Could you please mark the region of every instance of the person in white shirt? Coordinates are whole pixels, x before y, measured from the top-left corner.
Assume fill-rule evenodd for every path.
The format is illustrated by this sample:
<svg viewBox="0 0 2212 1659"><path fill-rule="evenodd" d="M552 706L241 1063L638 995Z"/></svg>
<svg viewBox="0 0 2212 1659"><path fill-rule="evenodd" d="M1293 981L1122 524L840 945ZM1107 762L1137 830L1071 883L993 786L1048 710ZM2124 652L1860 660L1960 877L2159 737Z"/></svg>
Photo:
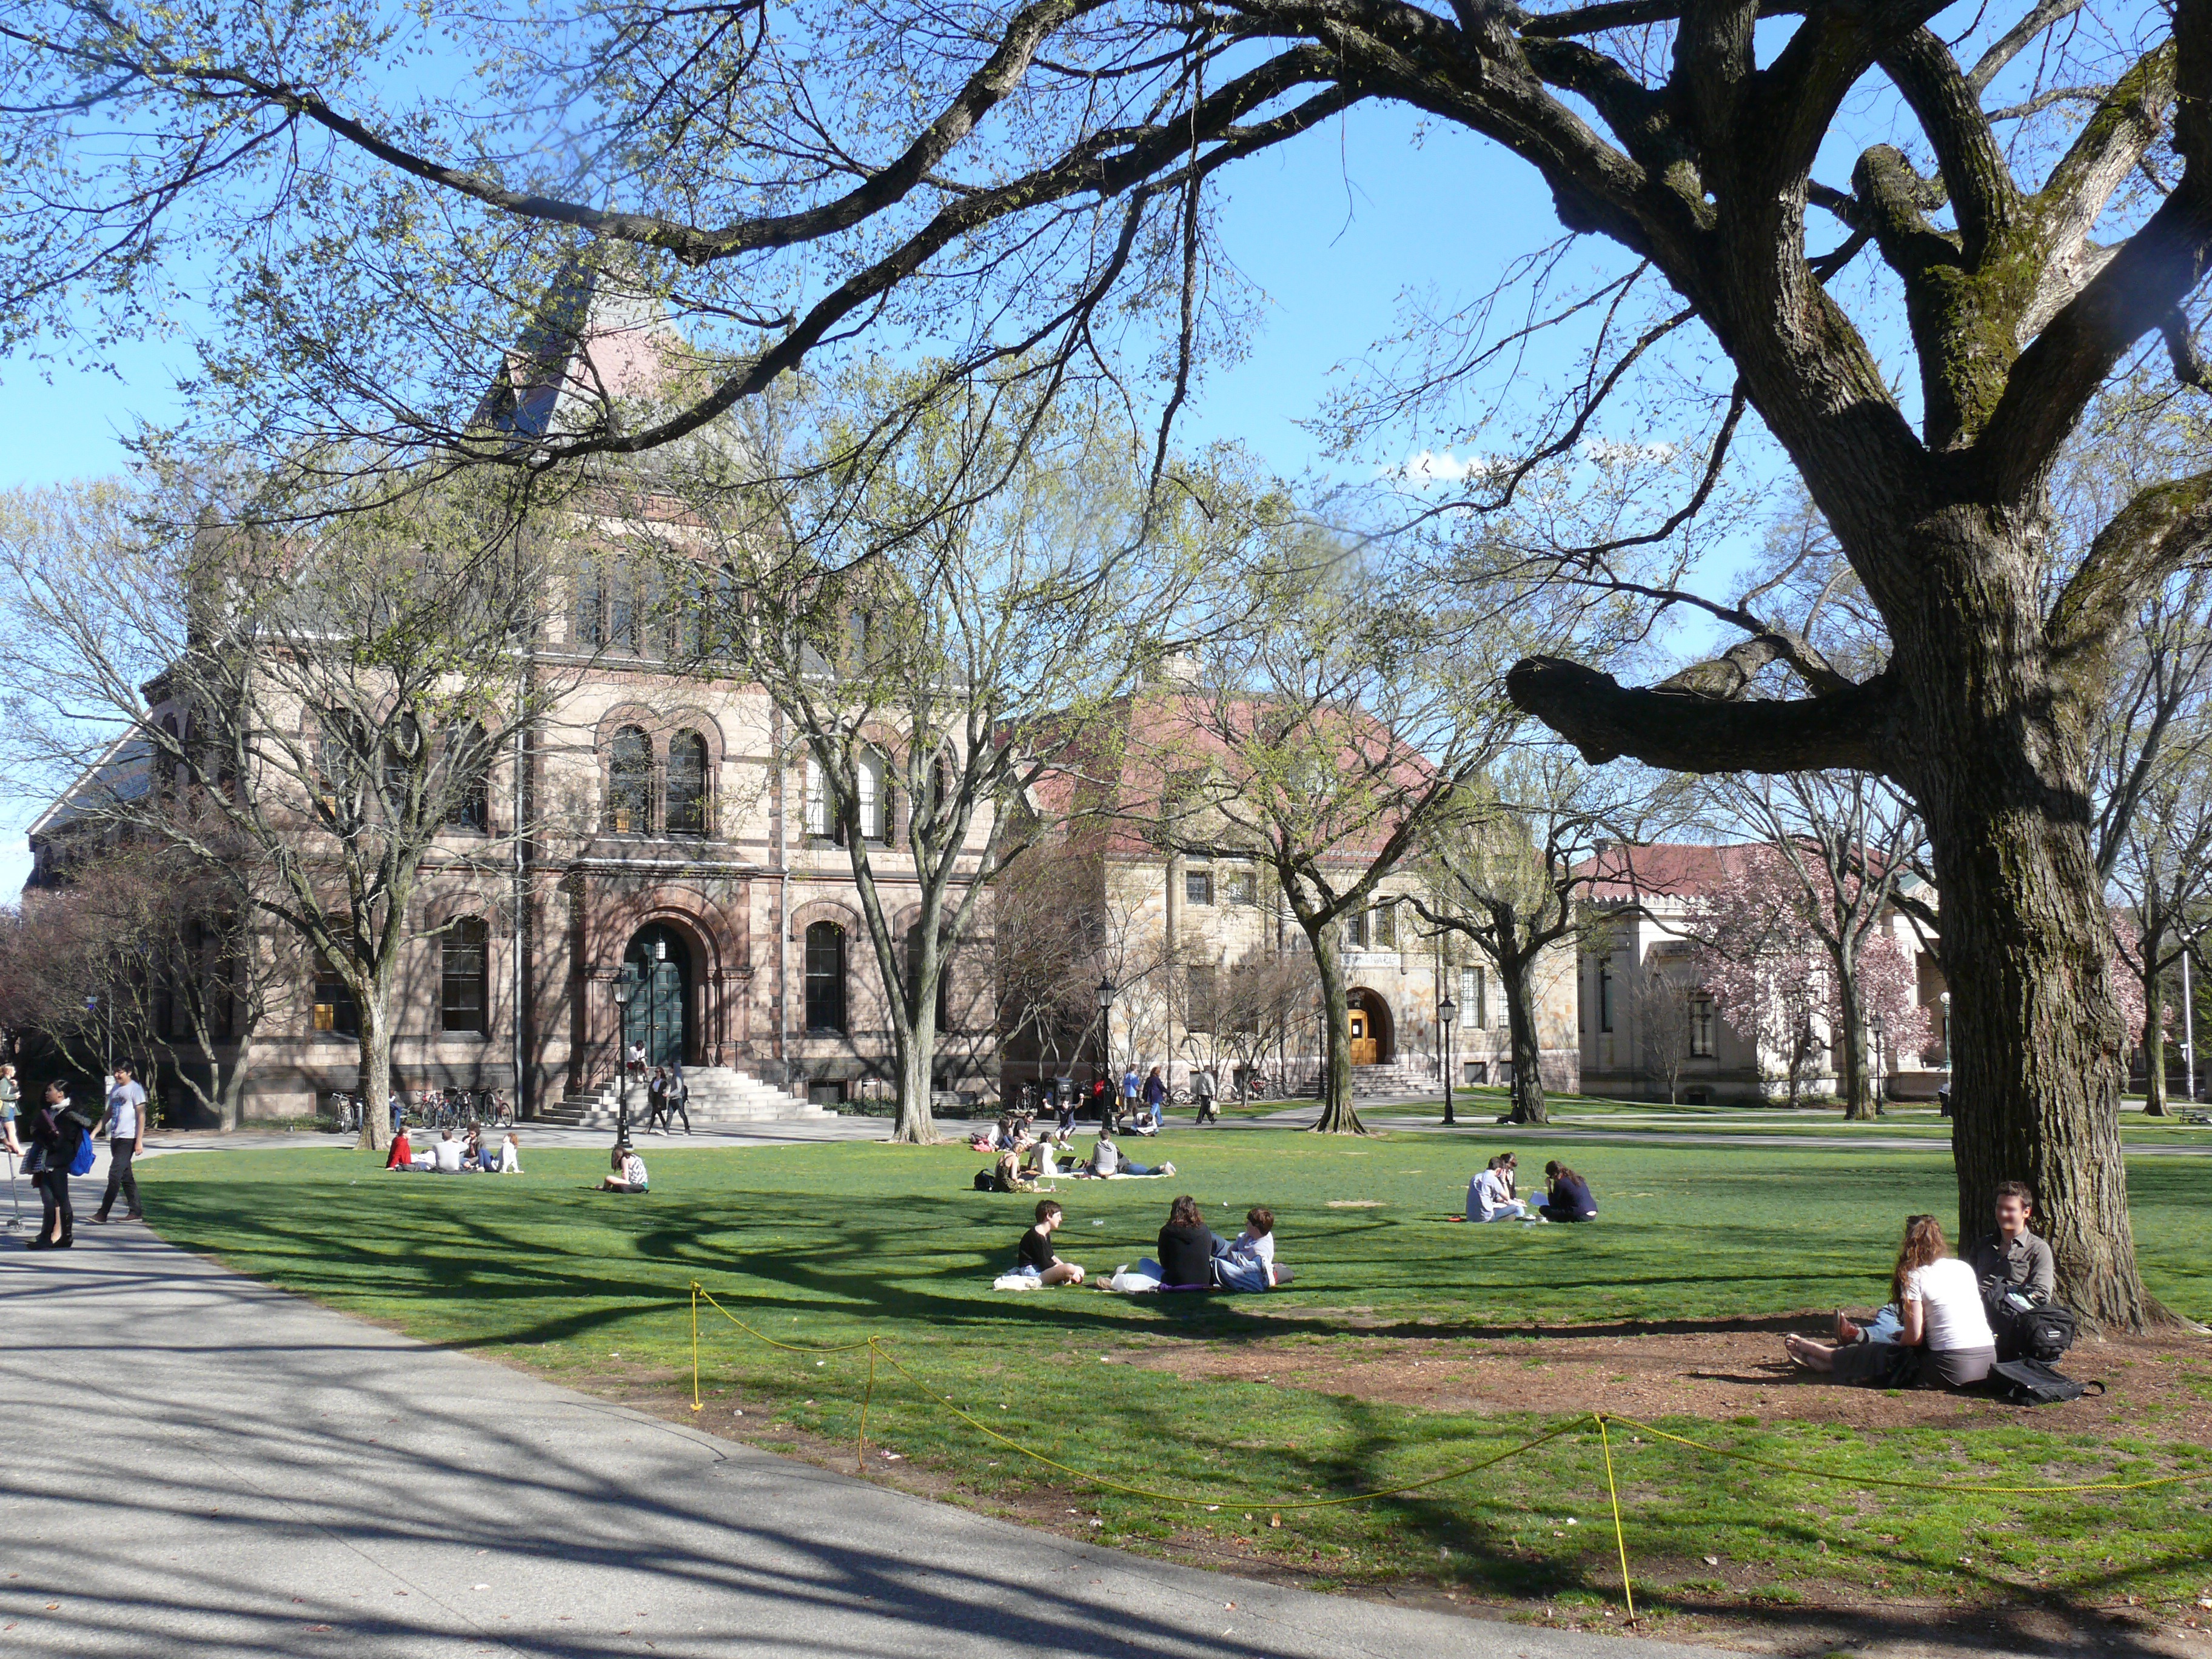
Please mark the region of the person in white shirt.
<svg viewBox="0 0 2212 1659"><path fill-rule="evenodd" d="M618 1145L614 1148L611 1158L611 1174L602 1182L599 1190L611 1192L643 1193L648 1190L647 1169L642 1160L627 1143Z"/></svg>
<svg viewBox="0 0 2212 1659"><path fill-rule="evenodd" d="M1246 1230L1232 1243L1227 1254L1216 1259L1213 1264L1216 1282L1222 1290L1234 1291L1255 1291L1271 1289L1278 1282L1274 1260L1274 1218L1270 1209L1259 1206L1248 1212Z"/></svg>
<svg viewBox="0 0 2212 1659"><path fill-rule="evenodd" d="M434 1148L434 1167L441 1173L460 1173L463 1167L464 1144L456 1139L451 1129L441 1132L441 1139Z"/></svg>
<svg viewBox="0 0 2212 1659"><path fill-rule="evenodd" d="M504 1174L522 1174L518 1137L511 1132L506 1135L497 1152L497 1172Z"/></svg>
<svg viewBox="0 0 2212 1659"><path fill-rule="evenodd" d="M1499 1159L1493 1159L1489 1166L1473 1179L1468 1188L1467 1218L1470 1223L1486 1223L1509 1218L1526 1218L1527 1205L1513 1197L1510 1179Z"/></svg>
<svg viewBox="0 0 2212 1659"><path fill-rule="evenodd" d="M1810 1370L1834 1374L1839 1382L1888 1387L1899 1349L1919 1349L1918 1382L1924 1386L1964 1387L1984 1381L1996 1360L1996 1343L1972 1267L1950 1255L1941 1224L1932 1214L1909 1217L1893 1279L1901 1328L1894 1343L1870 1342L1837 1346L1793 1334L1784 1337L1790 1358Z"/></svg>
<svg viewBox="0 0 2212 1659"><path fill-rule="evenodd" d="M135 1080L131 1066L122 1062L115 1066L107 1094L107 1130L110 1155L108 1178L102 1200L93 1220L106 1223L119 1192L125 1200L125 1221L143 1218L131 1166L135 1156L143 1150L147 1097L143 1087Z"/></svg>

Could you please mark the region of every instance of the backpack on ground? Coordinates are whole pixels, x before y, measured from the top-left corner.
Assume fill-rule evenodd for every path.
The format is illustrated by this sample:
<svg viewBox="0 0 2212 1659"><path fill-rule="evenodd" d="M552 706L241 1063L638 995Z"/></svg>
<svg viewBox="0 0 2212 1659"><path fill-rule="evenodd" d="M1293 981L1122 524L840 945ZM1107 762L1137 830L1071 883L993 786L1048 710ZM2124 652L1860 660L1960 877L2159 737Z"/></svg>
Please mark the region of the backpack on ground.
<svg viewBox="0 0 2212 1659"><path fill-rule="evenodd" d="M2047 1363L2035 1358L1997 1362L1993 1365L1987 1384L1990 1391L2007 1402L2025 1407L2069 1402L2094 1391L2098 1395L2106 1392L2106 1385L2100 1381L2079 1382L2067 1377Z"/></svg>
<svg viewBox="0 0 2212 1659"><path fill-rule="evenodd" d="M974 1178L974 1187L975 1190L984 1192L997 1191L995 1169L987 1169L978 1171Z"/></svg>
<svg viewBox="0 0 2212 1659"><path fill-rule="evenodd" d="M2011 1286L1994 1286L1985 1304L1995 1337L1998 1357L2004 1361L2027 1358L2052 1363L2072 1348L2078 1334L2078 1322L2071 1310L2055 1304L2045 1303L2025 1308L2016 1307L2010 1296Z"/></svg>

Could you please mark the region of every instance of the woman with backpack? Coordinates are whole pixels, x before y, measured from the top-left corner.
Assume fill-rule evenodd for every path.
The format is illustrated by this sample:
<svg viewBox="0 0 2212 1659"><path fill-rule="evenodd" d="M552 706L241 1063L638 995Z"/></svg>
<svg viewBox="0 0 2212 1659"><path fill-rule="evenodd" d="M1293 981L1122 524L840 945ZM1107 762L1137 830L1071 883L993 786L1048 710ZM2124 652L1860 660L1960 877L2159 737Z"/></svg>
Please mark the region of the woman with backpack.
<svg viewBox="0 0 2212 1659"><path fill-rule="evenodd" d="M69 1184L75 1164L85 1146L88 1126L72 1107L64 1085L57 1079L47 1085L46 1103L31 1121L31 1138L40 1163L33 1181L42 1199L43 1216L40 1234L26 1247L32 1249L71 1248L75 1239Z"/></svg>

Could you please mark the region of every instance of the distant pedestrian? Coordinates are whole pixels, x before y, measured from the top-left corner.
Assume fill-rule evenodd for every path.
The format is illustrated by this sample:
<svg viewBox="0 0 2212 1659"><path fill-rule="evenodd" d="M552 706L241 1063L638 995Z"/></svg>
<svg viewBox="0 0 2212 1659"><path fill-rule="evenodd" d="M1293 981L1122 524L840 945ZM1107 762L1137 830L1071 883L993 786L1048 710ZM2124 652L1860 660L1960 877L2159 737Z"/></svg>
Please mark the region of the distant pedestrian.
<svg viewBox="0 0 2212 1659"><path fill-rule="evenodd" d="M1063 1075L1058 1083L1054 1091L1056 1099L1057 1127L1063 1138L1073 1132L1077 1108L1077 1091L1072 1076Z"/></svg>
<svg viewBox="0 0 2212 1659"><path fill-rule="evenodd" d="M20 1158L25 1155L25 1148L18 1136L17 1121L21 1091L16 1080L16 1067L12 1064L0 1065L0 1140L9 1155Z"/></svg>
<svg viewBox="0 0 2212 1659"><path fill-rule="evenodd" d="M1124 1117L1133 1118L1139 1103L1142 1085L1136 1065L1133 1061L1126 1071L1121 1079L1120 1091L1121 1113Z"/></svg>
<svg viewBox="0 0 2212 1659"><path fill-rule="evenodd" d="M132 1066L124 1062L116 1066L107 1096L106 1128L110 1158L108 1177L103 1198L93 1219L106 1224L119 1191L126 1205L125 1221L142 1218L132 1167L133 1159L143 1149L146 1117L146 1091L135 1079Z"/></svg>
<svg viewBox="0 0 2212 1659"><path fill-rule="evenodd" d="M671 1129L674 1116L681 1115L687 1137L693 1133L688 1115L689 1085L684 1077L682 1064L679 1060L672 1067L665 1103L671 1115Z"/></svg>
<svg viewBox="0 0 2212 1659"><path fill-rule="evenodd" d="M1145 1105L1149 1112L1153 1130L1156 1133L1164 1126L1164 1108L1168 1092L1161 1066L1154 1066L1143 1084L1142 1096Z"/></svg>
<svg viewBox="0 0 2212 1659"><path fill-rule="evenodd" d="M1192 1087L1197 1108L1197 1122L1200 1124L1218 1121L1217 1085L1210 1068L1200 1068L1194 1073Z"/></svg>
<svg viewBox="0 0 2212 1659"><path fill-rule="evenodd" d="M667 1094L668 1082L665 1068L654 1067L647 1085L648 1117L646 1133L669 1133L665 1121L668 1109Z"/></svg>

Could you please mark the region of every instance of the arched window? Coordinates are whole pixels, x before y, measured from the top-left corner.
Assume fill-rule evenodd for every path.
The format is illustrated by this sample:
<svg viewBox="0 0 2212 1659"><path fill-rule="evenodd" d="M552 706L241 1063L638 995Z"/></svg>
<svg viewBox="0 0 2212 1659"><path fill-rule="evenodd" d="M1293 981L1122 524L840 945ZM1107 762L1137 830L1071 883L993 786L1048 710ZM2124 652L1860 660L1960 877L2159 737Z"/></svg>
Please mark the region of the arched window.
<svg viewBox="0 0 2212 1659"><path fill-rule="evenodd" d="M488 800L490 750L483 726L470 721L452 728L446 738L444 822L447 827L484 831L489 828Z"/></svg>
<svg viewBox="0 0 2212 1659"><path fill-rule="evenodd" d="M703 836L707 831L708 811L707 769L708 750L705 738L696 732L679 732L669 747L665 797L667 832L672 835Z"/></svg>
<svg viewBox="0 0 2212 1659"><path fill-rule="evenodd" d="M845 984L845 930L836 922L824 921L809 924L805 935L805 987L806 1029L810 1031L843 1033L847 1028Z"/></svg>
<svg viewBox="0 0 2212 1659"><path fill-rule="evenodd" d="M651 833L653 773L653 755L651 743L642 728L629 725L617 731L611 748L607 827L613 834L641 836Z"/></svg>
<svg viewBox="0 0 2212 1659"><path fill-rule="evenodd" d="M441 938L441 1028L444 1031L484 1035L488 1030L489 975L487 924L481 918L465 918L450 924Z"/></svg>
<svg viewBox="0 0 2212 1659"><path fill-rule="evenodd" d="M639 613L632 572L627 565L618 564L610 568L604 581L607 590L607 618L606 643L611 650L620 653L636 654L638 648Z"/></svg>
<svg viewBox="0 0 2212 1659"><path fill-rule="evenodd" d="M889 840L888 769L883 757L872 751L862 751L855 758L855 776L860 833L866 841L880 842Z"/></svg>

